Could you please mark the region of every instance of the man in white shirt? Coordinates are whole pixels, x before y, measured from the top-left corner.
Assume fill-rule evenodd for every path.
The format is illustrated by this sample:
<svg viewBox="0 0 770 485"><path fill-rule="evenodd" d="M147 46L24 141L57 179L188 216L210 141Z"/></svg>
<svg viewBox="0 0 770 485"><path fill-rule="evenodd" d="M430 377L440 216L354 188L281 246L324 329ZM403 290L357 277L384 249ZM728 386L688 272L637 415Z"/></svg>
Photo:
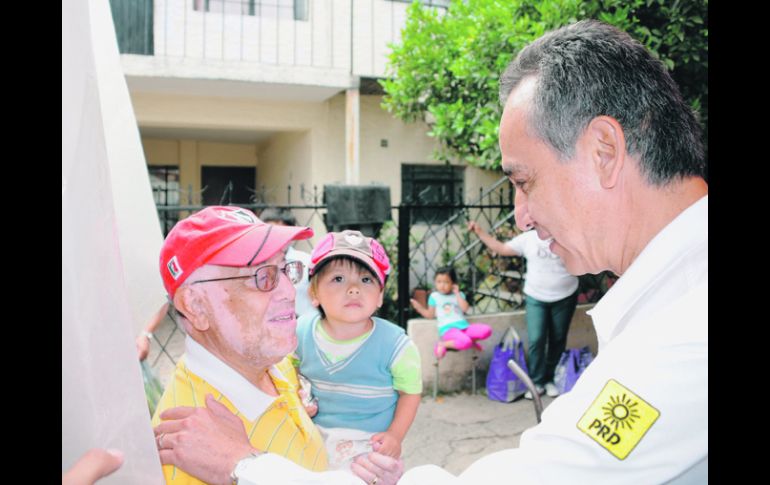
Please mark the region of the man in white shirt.
<svg viewBox="0 0 770 485"><path fill-rule="evenodd" d="M501 101L505 105L500 128L502 167L516 188L516 222L523 230L533 226L540 240L550 240L550 249L563 260L568 271L576 275L610 270L621 277L591 312L599 342L599 353L572 390L555 400L543 414L541 423L522 434L519 448L497 452L477 460L457 478L432 465L410 469L399 483L427 485L493 483L503 476L516 483L706 483L708 467L708 186L698 123L662 64L627 34L597 21L583 21L545 35L520 52L501 77Z"/></svg>
<svg viewBox="0 0 770 485"><path fill-rule="evenodd" d="M599 354L571 391L557 398L543 414L541 423L522 434L519 448L496 452L477 460L457 478L433 465L412 468L400 479L402 484L471 484L499 482L501 478L516 484L587 483L707 483L708 464L708 187L699 124L662 63L624 32L598 21L582 21L546 34L521 51L501 76L500 97L504 107L500 129L502 168L516 187L516 222L522 229L532 227L564 262L568 271L574 275L610 270L621 277L591 312L599 341ZM387 464L368 464L373 475L399 472Z"/></svg>

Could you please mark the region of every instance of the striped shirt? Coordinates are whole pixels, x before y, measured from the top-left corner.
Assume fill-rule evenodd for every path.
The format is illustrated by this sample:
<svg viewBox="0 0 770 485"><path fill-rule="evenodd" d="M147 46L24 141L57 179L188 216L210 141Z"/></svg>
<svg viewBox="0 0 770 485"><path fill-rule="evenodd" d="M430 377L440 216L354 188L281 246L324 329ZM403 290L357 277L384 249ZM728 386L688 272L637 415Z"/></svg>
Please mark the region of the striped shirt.
<svg viewBox="0 0 770 485"><path fill-rule="evenodd" d="M279 393L277 397L263 393L239 374L187 336L185 356L177 363L174 375L165 390L152 421L153 427L160 423L159 415L165 410L177 406L205 406L205 396L209 393L242 420L252 446L260 450L280 455L312 471L322 471L327 469L327 458L322 437L306 413L298 398L296 370L286 358L268 370L269 374ZM197 484L204 483L171 465L162 467L167 483L180 484Z"/></svg>

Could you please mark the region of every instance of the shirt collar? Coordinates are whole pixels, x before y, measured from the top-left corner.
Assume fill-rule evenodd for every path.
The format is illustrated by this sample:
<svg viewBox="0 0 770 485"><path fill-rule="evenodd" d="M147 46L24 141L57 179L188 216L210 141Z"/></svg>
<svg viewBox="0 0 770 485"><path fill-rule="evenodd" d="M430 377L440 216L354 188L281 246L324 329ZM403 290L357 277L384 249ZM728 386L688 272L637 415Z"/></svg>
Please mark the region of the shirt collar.
<svg viewBox="0 0 770 485"><path fill-rule="evenodd" d="M238 411L251 421L262 415L267 408L275 401L278 397L266 394L236 371L189 336L185 340L186 353L185 362L188 369L225 395ZM272 378L286 379L276 366L272 366L269 370Z"/></svg>
<svg viewBox="0 0 770 485"><path fill-rule="evenodd" d="M600 346L608 341L626 325L625 319L631 316L633 308L639 299L663 277L672 277L666 273L676 269L676 262L693 249L708 240L708 194L683 211L657 234L642 251L625 272L595 306L587 312L593 320Z"/></svg>

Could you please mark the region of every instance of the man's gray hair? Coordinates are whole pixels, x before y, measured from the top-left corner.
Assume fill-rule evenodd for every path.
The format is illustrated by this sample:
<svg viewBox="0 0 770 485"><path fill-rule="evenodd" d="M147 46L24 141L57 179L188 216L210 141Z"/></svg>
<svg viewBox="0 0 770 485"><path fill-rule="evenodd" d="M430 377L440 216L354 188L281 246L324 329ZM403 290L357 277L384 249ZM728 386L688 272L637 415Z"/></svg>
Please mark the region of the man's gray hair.
<svg viewBox="0 0 770 485"><path fill-rule="evenodd" d="M508 66L500 78L500 101L504 106L513 89L526 77L536 77L536 87L528 117L536 135L555 149L563 160L571 159L578 138L594 117L605 115L616 119L623 128L628 152L639 158L641 171L650 184L660 186L674 180L690 176L706 177L706 171L700 127L695 114L683 99L677 86L661 62L653 57L643 45L616 27L594 20L584 20L547 33L522 50Z"/></svg>

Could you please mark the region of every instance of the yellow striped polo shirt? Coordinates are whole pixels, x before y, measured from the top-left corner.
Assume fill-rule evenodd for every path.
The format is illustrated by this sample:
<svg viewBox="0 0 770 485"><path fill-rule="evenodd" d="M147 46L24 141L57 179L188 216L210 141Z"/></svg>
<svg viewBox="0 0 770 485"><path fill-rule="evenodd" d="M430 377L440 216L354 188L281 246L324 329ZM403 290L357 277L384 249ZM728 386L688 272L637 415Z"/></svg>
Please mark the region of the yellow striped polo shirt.
<svg viewBox="0 0 770 485"><path fill-rule="evenodd" d="M269 396L261 392L238 374L187 336L187 353L177 364L173 378L168 384L158 404L152 423L156 427L160 422L159 416L164 410L178 406L205 406L205 395L211 394L242 420L252 446L260 450L280 455L312 471L323 471L327 469L327 458L323 439L300 403L297 393L297 377L295 369L286 358L269 370L270 377L279 393L277 397ZM234 405L223 393L191 370L186 360L195 360L195 370L201 368L202 363L215 367L211 374L224 383L225 390L239 406ZM167 465L162 467L167 484L198 484L203 483L175 466ZM243 389L249 385L252 389Z"/></svg>

